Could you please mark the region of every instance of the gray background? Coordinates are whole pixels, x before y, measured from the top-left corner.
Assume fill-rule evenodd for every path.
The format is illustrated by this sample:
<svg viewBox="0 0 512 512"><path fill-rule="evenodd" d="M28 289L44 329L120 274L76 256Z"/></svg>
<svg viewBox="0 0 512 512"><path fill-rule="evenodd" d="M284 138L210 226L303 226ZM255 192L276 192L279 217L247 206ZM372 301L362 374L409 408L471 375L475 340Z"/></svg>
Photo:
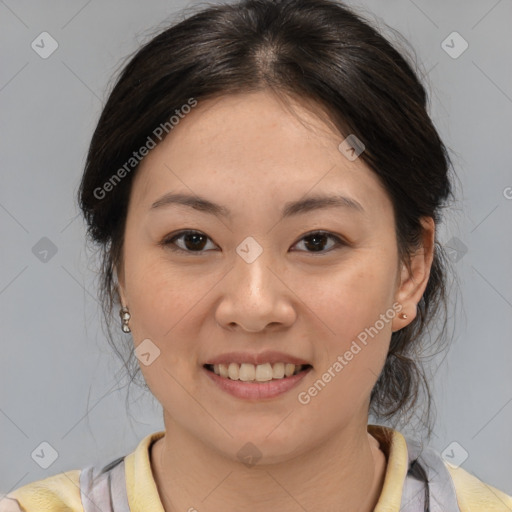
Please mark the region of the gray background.
<svg viewBox="0 0 512 512"><path fill-rule="evenodd" d="M0 79L1 126L0 249L0 315L1 319L0 396L0 489L1 493L62 471L108 461L132 451L143 436L163 428L159 404L132 386L132 403L127 414L124 401L126 390L117 389L120 365L107 344L100 323L100 309L96 298L95 261L85 244L85 230L74 201L86 150L113 75L124 59L187 3L180 1L0 1L1 72ZM440 228L440 242L457 250L453 250L455 276L460 282L459 298L453 291L452 348L440 365L434 383L438 420L431 446L461 460L468 454L461 467L512 495L512 274L511 253L512 184L510 135L512 131L511 33L512 3L508 0L463 1L373 0L351 3L385 29L383 22L400 31L415 49L430 93L432 117L451 153L462 187L457 205L447 212L448 219ZM30 456L45 440L59 453L50 468L42 470ZM60 46L44 60L30 46L42 31L48 31ZM457 59L449 56L440 44L455 30L470 44ZM42 238L47 237L58 251L43 263L36 253ZM460 50L460 39L448 44Z"/></svg>

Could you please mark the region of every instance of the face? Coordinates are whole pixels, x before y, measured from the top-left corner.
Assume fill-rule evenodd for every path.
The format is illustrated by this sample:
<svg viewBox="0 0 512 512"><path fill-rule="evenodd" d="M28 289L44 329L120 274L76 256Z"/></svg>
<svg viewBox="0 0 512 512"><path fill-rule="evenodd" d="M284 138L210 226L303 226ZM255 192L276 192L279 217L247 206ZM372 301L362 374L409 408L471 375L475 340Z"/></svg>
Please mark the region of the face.
<svg viewBox="0 0 512 512"><path fill-rule="evenodd" d="M118 273L122 303L128 306L134 346L149 355L140 367L149 387L164 409L166 429L172 428L233 459L246 441L255 444L268 462L281 460L315 448L345 429L366 426L370 393L384 364L392 332L407 325L397 317L401 307L411 320L423 288L412 288L398 260L392 203L375 174L358 158L351 162L338 148L343 138L301 104L293 103L293 113L267 91L201 101L142 162L133 181L126 226L123 264ZM261 375L270 367L263 363L299 360L311 366L295 376L259 383L238 381L215 375L203 366L212 361L240 362L234 351L243 360L262 363ZM217 210L159 200L169 193L203 198L221 207ZM338 196L330 205L308 202L294 208L292 202Z"/></svg>

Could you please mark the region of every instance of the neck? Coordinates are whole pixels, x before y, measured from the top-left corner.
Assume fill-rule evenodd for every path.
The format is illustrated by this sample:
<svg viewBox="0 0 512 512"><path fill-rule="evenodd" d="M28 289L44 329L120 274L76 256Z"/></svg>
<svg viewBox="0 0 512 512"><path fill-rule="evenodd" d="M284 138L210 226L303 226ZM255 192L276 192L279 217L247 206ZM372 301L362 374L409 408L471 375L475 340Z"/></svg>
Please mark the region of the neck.
<svg viewBox="0 0 512 512"><path fill-rule="evenodd" d="M305 510L335 510L339 512L372 512L381 493L386 467L386 460L377 440L368 434L365 427L348 425L342 432L337 432L313 451L305 452L277 463L257 463L249 467L207 446L174 423L166 418L166 435L154 443L151 449L151 465L165 512L189 511L216 512L228 510L246 510L252 512L266 512L269 508L283 512L295 512L301 508Z"/></svg>

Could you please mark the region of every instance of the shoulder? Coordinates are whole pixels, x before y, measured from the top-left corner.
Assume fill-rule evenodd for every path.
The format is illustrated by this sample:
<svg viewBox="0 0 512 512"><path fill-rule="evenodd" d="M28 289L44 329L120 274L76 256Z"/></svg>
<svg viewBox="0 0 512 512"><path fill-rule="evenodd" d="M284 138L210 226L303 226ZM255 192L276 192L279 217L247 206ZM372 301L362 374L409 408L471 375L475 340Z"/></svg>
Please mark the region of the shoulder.
<svg viewBox="0 0 512 512"><path fill-rule="evenodd" d="M119 457L105 466L101 465L93 465L80 469L63 472L47 478L30 483L18 488L4 496L0 492L0 512L84 512L83 494L86 509L98 511L97 500L91 500L92 496L106 502L105 510L129 510L127 491L127 485L132 496L136 494L135 488L152 489L152 499L154 503L160 503L158 494L152 478L149 450L152 442L164 436L165 431L159 431L148 435L140 441L136 449L126 457ZM129 474L125 475L125 464L120 461L126 461Z"/></svg>
<svg viewBox="0 0 512 512"><path fill-rule="evenodd" d="M83 512L82 502L81 501L79 481L81 470L74 470L66 472L60 473L50 477L27 484L9 493L0 500L0 512Z"/></svg>
<svg viewBox="0 0 512 512"><path fill-rule="evenodd" d="M425 445L422 440L405 436L398 431L387 427L369 425L369 431L377 436L388 460L386 479L384 490L387 494L382 501L387 507L378 510L395 510L394 505L389 506L388 503L399 503L400 498L405 503L417 501L419 482L428 482L429 494L436 504L436 510L464 512L512 512L512 497L500 490L486 483L460 467L456 468L447 462L438 451Z"/></svg>
<svg viewBox="0 0 512 512"><path fill-rule="evenodd" d="M510 512L512 509L512 496L507 495L502 491L482 481L462 468L455 468L446 463L446 466L452 478L461 512Z"/></svg>

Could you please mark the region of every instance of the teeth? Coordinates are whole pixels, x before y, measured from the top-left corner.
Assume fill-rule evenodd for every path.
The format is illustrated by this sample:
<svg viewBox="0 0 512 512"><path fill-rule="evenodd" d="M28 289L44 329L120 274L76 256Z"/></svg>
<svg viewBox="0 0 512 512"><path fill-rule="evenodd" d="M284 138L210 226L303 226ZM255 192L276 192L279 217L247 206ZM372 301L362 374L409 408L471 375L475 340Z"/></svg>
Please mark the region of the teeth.
<svg viewBox="0 0 512 512"><path fill-rule="evenodd" d="M278 379L282 379L285 375L285 364L283 363L275 363L273 366L273 378Z"/></svg>
<svg viewBox="0 0 512 512"><path fill-rule="evenodd" d="M254 380L261 381L269 381L273 379L273 366L269 363L264 364L256 366L255 369L255 375ZM250 365L243 364L241 367L241 372L240 377L242 380L242 369L245 367L249 367L254 368L254 365L250 364Z"/></svg>
<svg viewBox="0 0 512 512"><path fill-rule="evenodd" d="M287 363L285 366L285 373L286 377L288 377L292 375L294 373L295 369L295 365L293 364Z"/></svg>
<svg viewBox="0 0 512 512"><path fill-rule="evenodd" d="M261 367L259 366L256 368L254 365L250 364L244 364L246 363L239 365L238 379L244 381L252 381L256 379L257 368L259 369ZM269 379L265 379L263 380L267 380Z"/></svg>
<svg viewBox="0 0 512 512"><path fill-rule="evenodd" d="M279 362L272 365L269 363L261 364L256 366L248 363L243 363L240 365L236 363L224 364L217 364L213 365L213 371L218 375L232 380L251 381L263 382L275 379L281 379L285 377L289 377L300 372L305 367L302 365L297 365L290 363L285 363Z"/></svg>
<svg viewBox="0 0 512 512"><path fill-rule="evenodd" d="M231 363L228 368L228 377L233 380L239 380L239 365L234 363Z"/></svg>

